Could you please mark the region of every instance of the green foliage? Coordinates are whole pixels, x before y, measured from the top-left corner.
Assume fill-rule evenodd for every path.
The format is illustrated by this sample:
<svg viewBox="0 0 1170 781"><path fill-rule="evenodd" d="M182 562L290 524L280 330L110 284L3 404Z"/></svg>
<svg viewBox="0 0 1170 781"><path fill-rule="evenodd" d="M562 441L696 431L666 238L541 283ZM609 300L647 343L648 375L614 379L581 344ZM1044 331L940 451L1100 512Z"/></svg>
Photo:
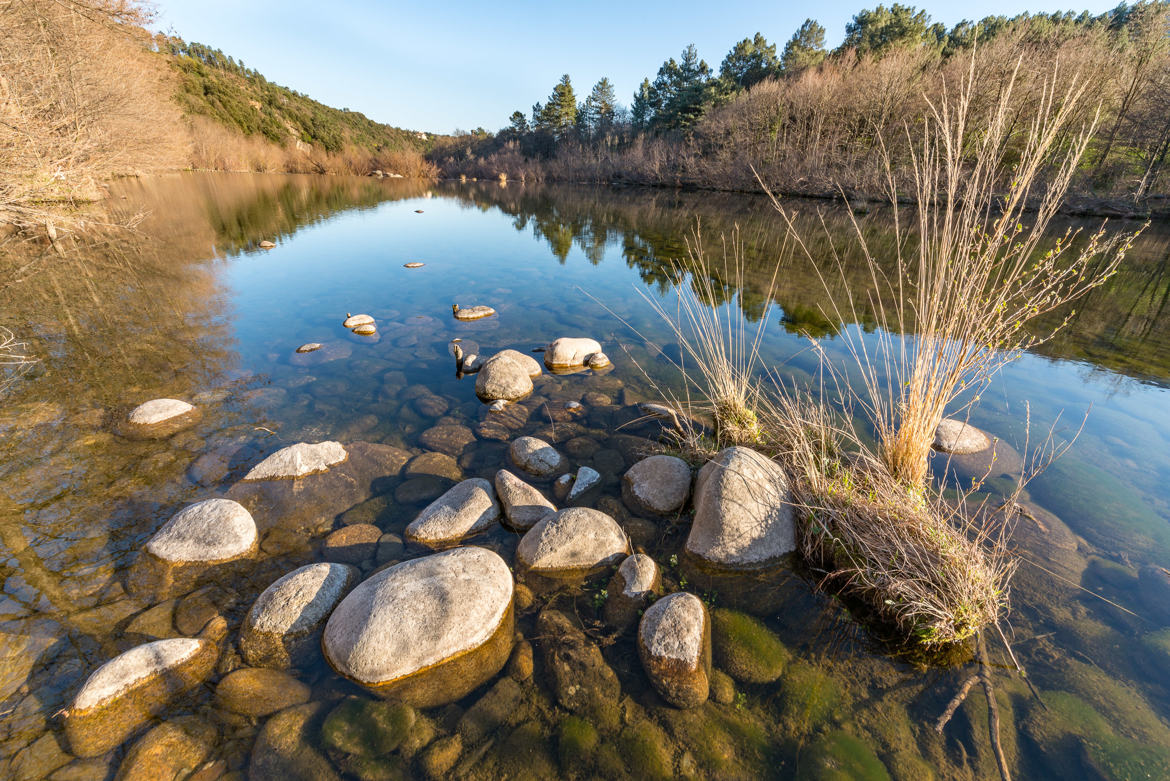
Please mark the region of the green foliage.
<svg viewBox="0 0 1170 781"><path fill-rule="evenodd" d="M747 88L767 78L777 75L779 68L775 45L769 43L758 31L752 39L746 38L736 44L723 60L720 69L720 79L739 88Z"/></svg>
<svg viewBox="0 0 1170 781"><path fill-rule="evenodd" d="M246 135L261 135L280 146L299 141L319 147L328 152L339 152L348 145L372 152L422 149L425 145L416 133L376 122L358 112L326 106L298 92L270 82L261 74L220 51L201 44L159 35L157 42L159 50L170 57L172 66L178 72L180 87L176 99L186 114L204 116Z"/></svg>
<svg viewBox="0 0 1170 781"><path fill-rule="evenodd" d="M617 102L613 85L607 77L603 77L593 88L590 94L580 108L578 114L578 123L586 132L601 133L608 131L614 122L617 110Z"/></svg>
<svg viewBox="0 0 1170 781"><path fill-rule="evenodd" d="M711 70L707 63L699 58L694 44L690 44L682 52L680 62L671 57L661 66L650 90L650 104L653 109L653 119L655 124L663 128L687 128L694 125L703 115L712 103L712 99L716 94L716 85L712 84Z"/></svg>
<svg viewBox="0 0 1170 781"><path fill-rule="evenodd" d="M825 29L814 19L806 19L785 46L779 62L780 68L784 74L793 74L818 65L823 61L827 53L825 46Z"/></svg>
<svg viewBox="0 0 1170 781"><path fill-rule="evenodd" d="M538 104L534 108L535 121L539 128L551 132L555 135L562 135L575 126L577 115L577 103L569 74L565 74L555 86L546 103L537 111Z"/></svg>
<svg viewBox="0 0 1170 781"><path fill-rule="evenodd" d="M856 49L859 54L881 53L894 48L924 44L940 45L945 40L945 28L940 24L931 24L929 14L912 7L894 3L888 8L879 4L875 9L860 11L846 26L846 34L840 50Z"/></svg>

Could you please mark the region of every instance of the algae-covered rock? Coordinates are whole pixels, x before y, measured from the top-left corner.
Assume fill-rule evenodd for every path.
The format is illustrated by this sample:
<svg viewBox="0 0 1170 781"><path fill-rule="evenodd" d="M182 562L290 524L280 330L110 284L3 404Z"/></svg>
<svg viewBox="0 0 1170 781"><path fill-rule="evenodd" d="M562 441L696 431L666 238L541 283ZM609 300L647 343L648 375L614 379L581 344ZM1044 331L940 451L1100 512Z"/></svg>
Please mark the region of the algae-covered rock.
<svg viewBox="0 0 1170 781"><path fill-rule="evenodd" d="M621 693L621 686L617 675L605 660L598 646L587 638L578 621L559 611L546 609L537 618L536 627L538 643L543 654L544 666L558 702L566 709L590 719L595 725L604 728L615 726L618 718L617 703Z"/></svg>
<svg viewBox="0 0 1170 781"><path fill-rule="evenodd" d="M730 704L734 701L736 693L734 680L727 674L720 670L716 669L712 671L710 682L710 693L711 699L720 704L726 705Z"/></svg>
<svg viewBox="0 0 1170 781"><path fill-rule="evenodd" d="M565 716L558 726L557 746L561 769L565 774L574 773L580 774L587 771L591 763L593 754L597 747L599 738L596 728L589 722L577 716Z"/></svg>
<svg viewBox="0 0 1170 781"><path fill-rule="evenodd" d="M498 768L504 777L512 779L530 779L538 781L557 777L557 763L550 750L549 739L544 735L542 726L532 720L517 727L499 747L496 752Z"/></svg>
<svg viewBox="0 0 1170 781"><path fill-rule="evenodd" d="M713 627L712 637L715 665L737 680L749 683L769 683L779 678L790 658L788 650L777 636L760 620L741 612L722 608L712 611Z"/></svg>
<svg viewBox="0 0 1170 781"><path fill-rule="evenodd" d="M400 703L353 698L348 698L330 712L322 725L321 735L323 744L332 751L363 757L377 757L393 751L406 739L416 719L416 712L409 706Z"/></svg>
<svg viewBox="0 0 1170 781"><path fill-rule="evenodd" d="M869 747L855 737L840 730L819 737L801 752L796 777L799 781L889 781L890 777L885 767Z"/></svg>
<svg viewBox="0 0 1170 781"><path fill-rule="evenodd" d="M669 739L660 728L648 721L642 721L628 726L620 735L618 741L619 752L631 777L641 779L671 779L674 775L673 761L668 749Z"/></svg>
<svg viewBox="0 0 1170 781"><path fill-rule="evenodd" d="M422 752L419 763L425 775L431 779L437 779L444 778L458 760L463 750L462 738L457 733L437 739Z"/></svg>
<svg viewBox="0 0 1170 781"><path fill-rule="evenodd" d="M751 779L772 776L775 767L773 754L775 739L766 721L761 720L758 714L746 707L719 709L706 707L690 710L660 709L656 712L676 744L687 751L682 760L687 760L693 767L688 773L681 760L679 768L682 774L705 778L721 778Z"/></svg>
<svg viewBox="0 0 1170 781"><path fill-rule="evenodd" d="M838 683L819 668L806 661L798 661L789 665L781 681L779 701L781 725L793 734L801 735L811 733L830 719L842 702L842 694Z"/></svg>
<svg viewBox="0 0 1170 781"><path fill-rule="evenodd" d="M487 736L494 734L501 725L514 722L517 707L523 695L521 688L514 679L505 677L496 682L462 717L457 726L457 730L468 744L473 744Z"/></svg>
<svg viewBox="0 0 1170 781"><path fill-rule="evenodd" d="M326 757L315 749L319 727L327 709L325 703L309 703L278 712L267 720L257 737L252 749L248 771L248 781L269 781L274 778L283 781L340 781L340 777Z"/></svg>

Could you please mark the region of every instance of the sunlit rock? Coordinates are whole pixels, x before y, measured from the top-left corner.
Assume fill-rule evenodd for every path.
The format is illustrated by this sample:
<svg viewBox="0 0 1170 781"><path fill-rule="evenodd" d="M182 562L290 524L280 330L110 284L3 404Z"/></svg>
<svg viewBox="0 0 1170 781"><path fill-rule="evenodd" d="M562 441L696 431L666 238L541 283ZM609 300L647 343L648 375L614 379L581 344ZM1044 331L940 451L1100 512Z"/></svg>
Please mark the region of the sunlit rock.
<svg viewBox="0 0 1170 781"><path fill-rule="evenodd" d="M542 519L556 512L556 507L537 489L507 470L499 470L495 476L494 485L509 527L518 531L526 531Z"/></svg>
<svg viewBox="0 0 1170 781"><path fill-rule="evenodd" d="M963 421L952 419L943 419L936 429L933 446L937 450L948 453L965 454L980 452L990 447L991 441L985 433Z"/></svg>
<svg viewBox="0 0 1170 781"><path fill-rule="evenodd" d="M408 540L435 549L450 547L469 537L485 531L494 526L500 515L500 507L491 483L481 478L471 478L457 484L425 508L413 522L406 527L405 536Z"/></svg>
<svg viewBox="0 0 1170 781"><path fill-rule="evenodd" d="M622 480L622 497L628 507L636 513L646 513L654 515L665 515L680 511L689 497L692 477L690 466L681 459L673 456L655 455L639 461L628 470Z"/></svg>
<svg viewBox="0 0 1170 781"><path fill-rule="evenodd" d="M339 442L328 441L313 444L299 443L284 448L270 455L250 470L243 479L247 481L255 481L302 477L320 472L325 472L332 466L344 462L348 456L346 449Z"/></svg>
<svg viewBox="0 0 1170 781"><path fill-rule="evenodd" d="M643 614L638 630L638 650L644 669L658 693L669 703L680 708L697 707L708 699L711 664L710 623L705 605L695 596L684 592L676 592L654 602Z"/></svg>
<svg viewBox="0 0 1170 781"><path fill-rule="evenodd" d="M342 325L346 328L353 329L365 325L375 325L375 319L371 316L367 314L358 314L356 315L348 314Z"/></svg>
<svg viewBox="0 0 1170 781"><path fill-rule="evenodd" d="M145 402L134 409L129 415L123 428L123 432L126 436L137 439L154 439L168 437L193 425L201 418L201 412L198 407L179 399L162 398Z"/></svg>
<svg viewBox="0 0 1170 781"><path fill-rule="evenodd" d="M555 340L546 347L544 354L544 363L551 369L568 369L586 366L591 357L602 352L601 343L589 338L562 337Z"/></svg>
<svg viewBox="0 0 1170 781"><path fill-rule="evenodd" d="M239 648L244 659L250 666L279 668L307 665L320 656L320 634L331 612L359 579L358 569L345 564L321 562L304 566L281 577L265 589L252 605L240 630Z"/></svg>
<svg viewBox="0 0 1170 781"><path fill-rule="evenodd" d="M624 628L636 620L640 612L661 588L661 578L658 566L649 555L638 553L625 558L608 584L604 613L605 622L617 628Z"/></svg>
<svg viewBox="0 0 1170 781"><path fill-rule="evenodd" d="M466 321L472 321L481 319L492 316L496 314L496 310L490 306L480 305L465 307L460 307L457 303L453 307L453 315L457 320Z"/></svg>
<svg viewBox="0 0 1170 781"><path fill-rule="evenodd" d="M563 471L568 466L568 462L562 454L545 441L534 437L526 436L518 438L512 442L509 448L509 454L513 464L527 473L539 477L548 477Z"/></svg>
<svg viewBox="0 0 1170 781"><path fill-rule="evenodd" d="M557 581L572 581L586 577L618 562L630 553L629 541L621 528L613 518L599 511L587 508L574 507L561 510L535 524L522 538L516 552L516 564L519 572Z"/></svg>

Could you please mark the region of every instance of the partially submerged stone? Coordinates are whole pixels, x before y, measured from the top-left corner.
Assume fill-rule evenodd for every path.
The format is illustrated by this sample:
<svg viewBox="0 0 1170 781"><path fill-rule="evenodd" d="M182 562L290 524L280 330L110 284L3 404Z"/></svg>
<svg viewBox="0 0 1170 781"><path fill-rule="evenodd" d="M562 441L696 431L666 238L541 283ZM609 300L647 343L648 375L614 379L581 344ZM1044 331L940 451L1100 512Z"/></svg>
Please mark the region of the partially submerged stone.
<svg viewBox="0 0 1170 781"><path fill-rule="evenodd" d="M641 460L632 466L625 474L622 481L622 496L626 505L635 512L662 516L677 512L682 509L689 497L692 477L690 466L680 458L664 455L655 455Z"/></svg>
<svg viewBox="0 0 1170 781"><path fill-rule="evenodd" d="M425 264L421 262L408 262L402 265L404 268L411 269L420 268L424 266Z"/></svg>
<svg viewBox="0 0 1170 781"><path fill-rule="evenodd" d="M360 578L357 569L346 564L322 562L304 566L281 577L264 590L254 603L245 618L240 631L239 650L245 661L255 667L281 668L306 665L320 657L320 634L331 612Z"/></svg>
<svg viewBox="0 0 1170 781"><path fill-rule="evenodd" d="M943 419L936 429L934 440L932 445L935 449L945 453L966 454L980 452L991 446L991 440L985 433L964 421L953 419Z"/></svg>
<svg viewBox="0 0 1170 781"><path fill-rule="evenodd" d="M569 465L564 456L551 445L543 440L528 435L514 439L509 448L509 454L513 464L524 471L538 477L549 477L563 471Z"/></svg>
<svg viewBox="0 0 1170 781"><path fill-rule="evenodd" d="M546 347L544 353L544 363L552 370L580 368L584 367L592 356L603 352L600 343L590 338L582 338L562 337L555 340Z"/></svg>
<svg viewBox="0 0 1170 781"><path fill-rule="evenodd" d="M494 482L496 493L502 506L508 527L518 531L526 531L542 519L556 512L557 508L537 489L522 480L511 472L506 470L501 470L496 473Z"/></svg>
<svg viewBox="0 0 1170 781"><path fill-rule="evenodd" d="M461 307L458 305L453 305L453 315L457 320L466 321L472 321L481 319L495 315L496 311L491 306L479 305L468 307Z"/></svg>
<svg viewBox="0 0 1170 781"><path fill-rule="evenodd" d="M352 329L352 333L362 336L373 336L377 335L377 329L375 323L367 323L356 326Z"/></svg>
<svg viewBox="0 0 1170 781"><path fill-rule="evenodd" d="M270 249L275 248L276 244L269 240L263 240L259 242L258 247L262 249Z"/></svg>
<svg viewBox="0 0 1170 781"><path fill-rule="evenodd" d="M696 707L707 700L711 667L710 624L705 606L696 596L684 592L676 592L657 601L646 610L640 623L638 635L638 649L643 666L656 690L669 703L680 708Z"/></svg>
<svg viewBox="0 0 1170 781"><path fill-rule="evenodd" d="M601 477L600 473L588 466L581 466L566 497L567 504L575 504L583 501L590 492L601 485Z"/></svg>
<svg viewBox="0 0 1170 781"><path fill-rule="evenodd" d="M618 562L630 553L630 546L625 534L613 518L597 510L577 507L564 509L538 522L522 538L516 552L516 565L519 572L557 581L574 581L588 576Z"/></svg>
<svg viewBox="0 0 1170 781"><path fill-rule="evenodd" d="M188 715L170 719L154 727L139 739L127 752L118 769L117 781L154 781L165 778L174 779L191 777L207 760L214 750L218 736L217 729L202 718Z"/></svg>
<svg viewBox="0 0 1170 781"><path fill-rule="evenodd" d="M376 573L352 591L331 614L324 633L323 646L326 659L338 673L384 697L393 698L418 707L432 707L459 699L498 673L506 663L513 644L513 578L507 565L497 554L479 547L463 547L400 563Z"/></svg>
<svg viewBox="0 0 1170 781"><path fill-rule="evenodd" d="M269 480L290 478L294 479L325 471L337 464L344 462L348 457L347 451L340 443L333 441L316 443L298 443L284 448L270 455L250 470L243 479L247 481Z"/></svg>
<svg viewBox="0 0 1170 781"><path fill-rule="evenodd" d="M252 557L258 551L258 531L252 516L245 507L229 499L215 498L192 504L177 513L153 535L136 561L128 578L128 585L133 593L161 599L190 590L200 581L233 562Z"/></svg>
<svg viewBox="0 0 1170 781"><path fill-rule="evenodd" d="M500 515L500 507L491 483L482 478L471 478L457 484L425 508L413 522L406 527L405 536L410 541L436 549L451 547L466 538L488 530L494 526Z"/></svg>
<svg viewBox="0 0 1170 781"><path fill-rule="evenodd" d="M359 314L355 315L349 314L343 324L345 328L353 329L363 325L371 325L375 324L375 319L371 316L367 314Z"/></svg>
<svg viewBox="0 0 1170 781"><path fill-rule="evenodd" d="M605 622L617 628L625 628L636 620L640 612L654 597L661 588L661 578L658 566L650 556L638 552L624 559L608 585L604 613Z"/></svg>
<svg viewBox="0 0 1170 781"><path fill-rule="evenodd" d="M505 350L486 359L478 369L476 379L476 395L485 402L500 401L516 401L530 395L533 389L532 377L540 375L539 365L529 357L514 350Z"/></svg>
<svg viewBox="0 0 1170 781"><path fill-rule="evenodd" d="M606 369L612 365L610 359L602 352L598 352L589 356L586 362L586 366L590 369L596 371Z"/></svg>
<svg viewBox="0 0 1170 781"><path fill-rule="evenodd" d="M107 662L91 674L64 713L64 729L72 753L80 757L98 756L121 744L151 718L162 712L172 700L199 685L211 675L219 656L218 640L227 630L221 619L217 626L207 628L201 638L173 638L140 645Z"/></svg>
<svg viewBox="0 0 1170 781"><path fill-rule="evenodd" d="M283 671L264 668L242 668L232 672L219 681L216 687L216 701L220 707L236 714L254 718L264 717L281 710L308 702L311 695L310 687Z"/></svg>
<svg viewBox="0 0 1170 781"><path fill-rule="evenodd" d="M295 352L301 354L314 352L321 349L324 346L320 343L311 342L300 345Z"/></svg>
<svg viewBox="0 0 1170 781"><path fill-rule="evenodd" d="M289 359L290 364L299 367L306 367L315 366L334 361L349 358L353 352L353 346L343 341L336 341L322 344L316 349L303 353L298 350Z"/></svg>
<svg viewBox="0 0 1170 781"><path fill-rule="evenodd" d="M122 431L127 437L138 439L153 439L166 438L195 424L202 417L199 408L182 400L167 398L149 400L135 408L128 416Z"/></svg>
<svg viewBox="0 0 1170 781"><path fill-rule="evenodd" d="M775 565L795 549L795 530L787 475L777 463L748 448L737 446L722 450L700 470L695 485L694 500L695 516L686 544L686 552L705 564L728 570L749 570Z"/></svg>

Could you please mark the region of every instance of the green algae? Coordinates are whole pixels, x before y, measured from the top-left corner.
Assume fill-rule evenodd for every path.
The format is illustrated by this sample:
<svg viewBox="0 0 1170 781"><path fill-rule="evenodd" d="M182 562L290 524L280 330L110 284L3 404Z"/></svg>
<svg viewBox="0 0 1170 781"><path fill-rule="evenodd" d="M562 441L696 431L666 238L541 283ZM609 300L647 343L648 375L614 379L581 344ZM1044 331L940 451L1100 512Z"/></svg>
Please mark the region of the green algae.
<svg viewBox="0 0 1170 781"><path fill-rule="evenodd" d="M770 683L780 677L791 656L788 650L776 635L760 620L744 613L728 609L717 609L712 611L713 629L712 635L714 659L717 667L739 681L751 683Z"/></svg>
<svg viewBox="0 0 1170 781"><path fill-rule="evenodd" d="M867 745L855 737L843 731L836 731L819 737L802 752L798 764L796 776L797 781L889 781L890 777L886 768Z"/></svg>
<svg viewBox="0 0 1170 781"><path fill-rule="evenodd" d="M352 698L346 700L331 711L323 723L321 733L324 744L329 748L342 753L362 757L380 757L396 749L408 736L417 715L412 707L396 703Z"/></svg>
<svg viewBox="0 0 1170 781"><path fill-rule="evenodd" d="M780 722L784 729L795 735L809 734L830 720L841 705L844 699L839 683L813 664L803 660L791 664L782 680L778 700Z"/></svg>

